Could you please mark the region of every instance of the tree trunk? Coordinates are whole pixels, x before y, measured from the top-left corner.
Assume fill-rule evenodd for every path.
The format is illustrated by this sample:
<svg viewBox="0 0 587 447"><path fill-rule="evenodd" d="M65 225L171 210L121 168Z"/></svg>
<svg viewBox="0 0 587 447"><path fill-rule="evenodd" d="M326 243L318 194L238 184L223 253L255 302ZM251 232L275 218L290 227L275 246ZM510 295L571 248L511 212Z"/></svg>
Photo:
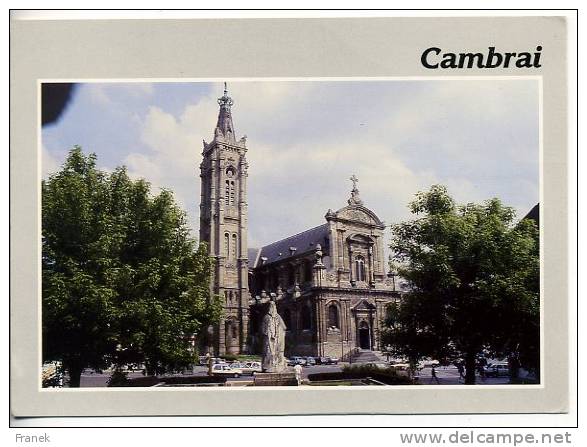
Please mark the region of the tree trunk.
<svg viewBox="0 0 587 447"><path fill-rule="evenodd" d="M467 352L465 356L465 366L466 370L465 377L465 384L473 385L476 381L475 373L476 363L476 352Z"/></svg>
<svg viewBox="0 0 587 447"><path fill-rule="evenodd" d="M82 367L78 365L73 365L75 366L71 366L68 368L69 378L69 387L72 388L78 388L80 387L81 375L83 369Z"/></svg>
<svg viewBox="0 0 587 447"><path fill-rule="evenodd" d="M510 383L516 383L518 378L519 378L519 373L520 365L518 360L516 356L513 355L508 357L508 364L510 376Z"/></svg>

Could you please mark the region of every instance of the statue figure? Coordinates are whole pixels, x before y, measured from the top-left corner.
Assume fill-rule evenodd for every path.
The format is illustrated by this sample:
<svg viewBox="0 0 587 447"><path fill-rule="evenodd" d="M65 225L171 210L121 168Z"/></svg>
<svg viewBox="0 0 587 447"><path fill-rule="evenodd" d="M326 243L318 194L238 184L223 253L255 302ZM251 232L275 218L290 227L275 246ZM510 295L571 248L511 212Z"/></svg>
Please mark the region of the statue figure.
<svg viewBox="0 0 587 447"><path fill-rule="evenodd" d="M277 311L276 305L274 301L270 301L269 306L269 310L263 319L262 326L262 331L264 338L264 345L262 363L262 368L264 372L283 372L286 368L286 363L284 355L285 343L285 333L286 327L281 317Z"/></svg>

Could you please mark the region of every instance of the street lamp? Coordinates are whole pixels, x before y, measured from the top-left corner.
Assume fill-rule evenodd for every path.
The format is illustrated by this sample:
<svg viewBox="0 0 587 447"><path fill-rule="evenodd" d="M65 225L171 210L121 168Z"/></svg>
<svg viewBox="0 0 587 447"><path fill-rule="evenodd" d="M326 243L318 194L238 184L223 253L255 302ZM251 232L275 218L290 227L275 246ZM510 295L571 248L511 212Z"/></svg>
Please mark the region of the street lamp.
<svg viewBox="0 0 587 447"><path fill-rule="evenodd" d="M394 263L391 255L390 254L388 261L389 270L387 275L391 280L394 293L396 290L396 283L395 279L398 275L397 270L395 263Z"/></svg>

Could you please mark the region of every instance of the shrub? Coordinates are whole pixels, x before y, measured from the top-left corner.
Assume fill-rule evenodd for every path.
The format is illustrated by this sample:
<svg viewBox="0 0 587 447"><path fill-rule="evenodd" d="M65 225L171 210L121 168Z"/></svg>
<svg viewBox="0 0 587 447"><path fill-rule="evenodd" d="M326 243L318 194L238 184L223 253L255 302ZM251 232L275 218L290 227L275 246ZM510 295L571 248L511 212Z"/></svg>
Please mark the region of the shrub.
<svg viewBox="0 0 587 447"><path fill-rule="evenodd" d="M384 383L388 385L404 385L413 384L413 381L409 378L403 375L401 375L391 368L383 369L367 364L360 364L356 365L345 365L342 372L310 374L308 377L310 381L326 381L337 380L360 379L364 379L368 377Z"/></svg>
<svg viewBox="0 0 587 447"><path fill-rule="evenodd" d="M116 369L108 380L107 385L109 387L124 387L129 386L130 381L127 375L127 373Z"/></svg>

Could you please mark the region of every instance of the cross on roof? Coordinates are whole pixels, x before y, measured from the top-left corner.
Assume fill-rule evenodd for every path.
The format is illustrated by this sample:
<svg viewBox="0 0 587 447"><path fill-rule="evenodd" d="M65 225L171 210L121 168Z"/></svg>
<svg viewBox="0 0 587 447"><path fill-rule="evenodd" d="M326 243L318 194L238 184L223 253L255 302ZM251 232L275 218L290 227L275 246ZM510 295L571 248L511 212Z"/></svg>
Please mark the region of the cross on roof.
<svg viewBox="0 0 587 447"><path fill-rule="evenodd" d="M358 183L358 178L353 174L350 178L350 179L353 183L353 190L356 190L357 188L356 184Z"/></svg>

